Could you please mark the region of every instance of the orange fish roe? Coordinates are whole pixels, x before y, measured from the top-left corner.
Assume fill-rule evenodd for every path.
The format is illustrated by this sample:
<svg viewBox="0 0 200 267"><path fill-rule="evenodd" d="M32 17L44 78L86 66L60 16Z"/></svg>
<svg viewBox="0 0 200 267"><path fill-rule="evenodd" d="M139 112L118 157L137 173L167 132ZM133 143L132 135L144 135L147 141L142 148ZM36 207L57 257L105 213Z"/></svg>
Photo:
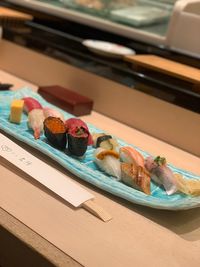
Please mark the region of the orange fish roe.
<svg viewBox="0 0 200 267"><path fill-rule="evenodd" d="M66 128L64 122L59 118L53 117L49 117L45 119L44 123L47 128L54 134L60 133L64 133L66 132Z"/></svg>

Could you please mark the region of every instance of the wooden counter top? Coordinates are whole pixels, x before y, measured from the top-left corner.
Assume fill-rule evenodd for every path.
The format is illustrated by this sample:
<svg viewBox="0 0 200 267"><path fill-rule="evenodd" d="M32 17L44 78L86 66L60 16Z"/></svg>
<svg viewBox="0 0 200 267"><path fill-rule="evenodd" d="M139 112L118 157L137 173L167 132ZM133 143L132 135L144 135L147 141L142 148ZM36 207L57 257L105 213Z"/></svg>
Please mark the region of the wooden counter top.
<svg viewBox="0 0 200 267"><path fill-rule="evenodd" d="M98 219L82 209L75 210L44 189L29 181L25 175L18 171L3 160L0 164L0 225L7 229L33 249L39 252L52 263L57 266L69 266L104 267L108 266L123 267L135 266L140 267L150 266L194 267L199 266L200 258L200 208L186 211L173 212L157 210L132 204L126 201L102 191L70 175L73 179L95 195L97 203L101 204L114 218L110 222L104 223ZM84 121L94 124L98 127L118 136L126 141L146 150L155 155L163 153L170 163L200 175L200 159L195 156L158 140L93 111L91 115L82 117ZM61 171L67 172L54 162L37 152L27 148L39 157ZM0 71L0 79L3 75Z"/></svg>

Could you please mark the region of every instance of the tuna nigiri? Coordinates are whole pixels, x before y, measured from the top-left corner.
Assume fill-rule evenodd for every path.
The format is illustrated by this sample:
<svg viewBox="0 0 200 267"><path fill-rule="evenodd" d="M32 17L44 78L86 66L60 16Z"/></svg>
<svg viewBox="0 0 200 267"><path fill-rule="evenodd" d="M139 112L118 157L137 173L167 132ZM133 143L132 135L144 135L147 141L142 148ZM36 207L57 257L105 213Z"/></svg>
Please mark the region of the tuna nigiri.
<svg viewBox="0 0 200 267"><path fill-rule="evenodd" d="M128 163L134 164L140 166L144 168L144 159L143 157L137 150L132 147L126 146L120 148L120 158L123 162Z"/></svg>
<svg viewBox="0 0 200 267"><path fill-rule="evenodd" d="M94 153L94 160L95 162L101 170L105 171L106 173L110 175L118 178L119 181L121 178L121 170L119 158L119 154L116 152L112 150L107 150L100 147L96 149Z"/></svg>
<svg viewBox="0 0 200 267"><path fill-rule="evenodd" d="M31 97L25 97L23 98L24 102L24 105L23 110L27 113L28 113L34 109L42 109L42 105L35 99Z"/></svg>
<svg viewBox="0 0 200 267"><path fill-rule="evenodd" d="M146 158L145 162L145 166L147 169L151 174L151 176L152 180L161 185L163 185L168 195L170 195L174 193L178 190L176 180L173 173L169 167L167 165L166 159L163 157L158 156L158 157L155 158L151 157Z"/></svg>
<svg viewBox="0 0 200 267"><path fill-rule="evenodd" d="M89 131L88 127L86 123L80 119L76 118L71 118L65 121L65 125L68 133L69 130L74 131L74 129L79 128L81 128L85 130L88 134L88 145L92 145L93 143L92 137Z"/></svg>
<svg viewBox="0 0 200 267"><path fill-rule="evenodd" d="M34 137L35 139L39 139L40 137L41 132L43 132L43 123L45 118L44 117L43 110L41 109L35 109L31 110L28 114L28 124L29 128L31 128L32 129L34 133Z"/></svg>

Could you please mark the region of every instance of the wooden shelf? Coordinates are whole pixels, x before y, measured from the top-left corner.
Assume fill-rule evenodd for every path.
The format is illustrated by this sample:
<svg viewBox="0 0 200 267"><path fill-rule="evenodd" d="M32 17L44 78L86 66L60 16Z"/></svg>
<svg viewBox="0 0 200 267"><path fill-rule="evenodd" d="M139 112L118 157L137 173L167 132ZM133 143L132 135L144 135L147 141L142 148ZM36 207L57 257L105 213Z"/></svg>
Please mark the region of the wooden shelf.
<svg viewBox="0 0 200 267"><path fill-rule="evenodd" d="M153 71L174 77L192 84L194 90L200 92L200 70L196 68L192 67L166 59L157 56L151 55L135 55L133 56L129 56L125 57L125 61L132 63L134 68L140 69L144 69Z"/></svg>

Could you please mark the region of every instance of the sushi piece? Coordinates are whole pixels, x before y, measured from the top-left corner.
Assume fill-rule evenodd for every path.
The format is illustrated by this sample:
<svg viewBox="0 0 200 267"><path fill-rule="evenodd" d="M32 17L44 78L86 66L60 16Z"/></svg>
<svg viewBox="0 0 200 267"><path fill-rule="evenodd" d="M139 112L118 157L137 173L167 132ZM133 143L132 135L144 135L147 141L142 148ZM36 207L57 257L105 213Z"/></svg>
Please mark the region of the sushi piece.
<svg viewBox="0 0 200 267"><path fill-rule="evenodd" d="M87 130L83 127L82 126L78 126L74 127L74 126L69 129L68 130L68 151L73 155L78 157L82 157L85 153L87 149L88 143L89 134Z"/></svg>
<svg viewBox="0 0 200 267"><path fill-rule="evenodd" d="M80 119L76 118L71 118L65 121L65 125L68 133L69 130L72 130L72 132L74 128L80 128L84 129L85 132L88 133L88 145L92 145L93 143L92 137L89 131L87 124Z"/></svg>
<svg viewBox="0 0 200 267"><path fill-rule="evenodd" d="M109 145L109 142L112 138L112 136L110 135L106 135L106 134L102 136L99 136L96 141L96 148L99 147L105 143L108 143ZM107 149L112 149L112 145L110 148L108 145L108 148L106 147L103 148Z"/></svg>
<svg viewBox="0 0 200 267"><path fill-rule="evenodd" d="M31 128L32 129L34 133L34 137L35 139L39 139L40 137L40 135L43 131L43 123L45 118L44 117L43 110L41 109L35 109L31 110L28 114L28 124L29 128Z"/></svg>
<svg viewBox="0 0 200 267"><path fill-rule="evenodd" d="M151 194L150 189L150 175L144 168L140 166L136 166L135 164L129 163L123 163L125 162L121 163L121 178L124 183L134 188L143 192L148 195L150 195Z"/></svg>
<svg viewBox="0 0 200 267"><path fill-rule="evenodd" d="M98 138L103 136L107 134L104 133L93 133L92 136L93 141L93 145L96 149L97 145L97 140ZM112 138L111 135L110 138Z"/></svg>
<svg viewBox="0 0 200 267"><path fill-rule="evenodd" d="M115 177L119 180L121 179L121 170L119 158L119 154L115 151L111 150L107 150L103 148L100 147L96 149L94 153L94 160L97 165L101 170L106 172L108 174Z"/></svg>
<svg viewBox="0 0 200 267"><path fill-rule="evenodd" d="M163 157L157 156L156 158L150 157L146 158L145 162L145 166L148 171L150 172L152 180L156 182L157 184L162 185L163 185L168 195L174 194L178 189L176 180L173 173L169 167L167 165L166 159Z"/></svg>
<svg viewBox="0 0 200 267"><path fill-rule="evenodd" d="M120 148L120 158L122 162L133 164L140 166L144 168L144 159L142 155L136 150L132 147L125 146Z"/></svg>
<svg viewBox="0 0 200 267"><path fill-rule="evenodd" d="M16 123L20 124L22 116L24 101L19 99L14 99L11 103L10 118L9 116L10 122L15 123Z"/></svg>
<svg viewBox="0 0 200 267"><path fill-rule="evenodd" d="M45 118L52 117L60 118L63 122L64 121L64 117L62 113L55 109L49 108L50 107L46 107L44 108L43 109L43 110Z"/></svg>
<svg viewBox="0 0 200 267"><path fill-rule="evenodd" d="M44 120L44 133L46 137L50 144L51 144L57 148L61 149L65 149L66 147L67 141L66 128L64 122L59 118L50 116Z"/></svg>
<svg viewBox="0 0 200 267"><path fill-rule="evenodd" d="M113 136L109 135L108 135L104 133L97 133L92 135L93 139L93 144L95 148L101 147L108 150L114 150L118 151L118 147L119 147L117 140L111 137Z"/></svg>
<svg viewBox="0 0 200 267"><path fill-rule="evenodd" d="M27 113L28 113L34 109L42 109L42 105L35 99L31 97L24 97L22 100L24 101L24 105L23 110Z"/></svg>

